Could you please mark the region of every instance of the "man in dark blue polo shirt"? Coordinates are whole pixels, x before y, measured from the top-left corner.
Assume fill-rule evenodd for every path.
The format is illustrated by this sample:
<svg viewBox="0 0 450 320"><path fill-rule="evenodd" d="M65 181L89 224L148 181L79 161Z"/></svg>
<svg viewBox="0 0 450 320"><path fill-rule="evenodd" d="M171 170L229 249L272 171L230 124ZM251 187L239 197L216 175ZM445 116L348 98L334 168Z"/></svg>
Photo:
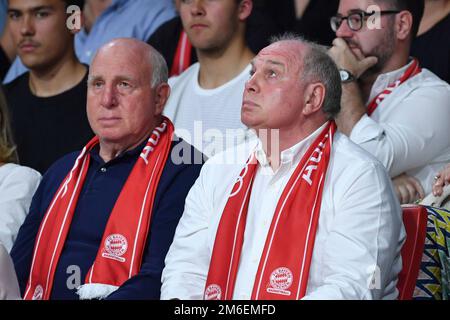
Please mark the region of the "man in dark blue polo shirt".
<svg viewBox="0 0 450 320"><path fill-rule="evenodd" d="M89 122L96 135L81 152L69 154L58 161L49 169L34 197L29 214L19 233L11 253L17 274L22 295L26 299L90 299L94 298L121 299L158 299L160 295L161 277L165 257L184 207L185 197L200 172L201 164L194 164L196 159L203 159L196 150L186 143L173 137L173 124L161 114L170 92L167 82L167 66L161 55L150 46L140 41L129 39L116 39L102 47L97 54L89 71L87 109Z"/></svg>

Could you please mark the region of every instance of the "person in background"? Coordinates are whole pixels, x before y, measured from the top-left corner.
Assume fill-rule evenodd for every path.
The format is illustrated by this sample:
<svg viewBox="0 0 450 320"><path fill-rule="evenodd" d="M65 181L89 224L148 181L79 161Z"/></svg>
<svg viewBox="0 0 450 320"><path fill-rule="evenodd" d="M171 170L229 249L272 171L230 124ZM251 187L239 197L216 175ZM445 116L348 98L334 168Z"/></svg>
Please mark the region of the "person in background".
<svg viewBox="0 0 450 320"><path fill-rule="evenodd" d="M80 9L84 7L86 14L87 28L83 28L75 37L75 51L78 58L82 63L89 65L96 51L104 44L115 38L124 37L134 38L145 41L161 24L175 16L175 9L171 0L85 0L85 5L79 4ZM25 72L26 68L16 59L10 69L4 81L6 83L12 81L19 75Z"/></svg>
<svg viewBox="0 0 450 320"><path fill-rule="evenodd" d="M228 141L242 141L246 136L246 127L240 120L240 108L242 101L242 92L250 70L250 62L254 55L246 43L245 38L246 22L252 10L253 0L224 0L212 1L194 0L192 1L181 1L179 10L184 29L197 54L198 61L177 77L170 78L169 83L172 89L165 113L174 123L178 135L209 157L225 149Z"/></svg>
<svg viewBox="0 0 450 320"><path fill-rule="evenodd" d="M411 49L411 55L418 58L422 65L430 70L449 84L450 82L450 0L425 0L425 8L424 15L421 21L417 37L413 41Z"/></svg>
<svg viewBox="0 0 450 320"><path fill-rule="evenodd" d="M339 129L352 140L371 153L384 164L395 184L397 194L402 203L411 203L431 192L431 187L435 173L445 164L450 161L450 127L447 122L450 117L450 86L430 71L422 67L420 60L410 56L411 44L418 31L424 8L424 0L398 0L394 1L376 0L341 0L338 12L331 20L331 25L337 36L329 53L339 68L342 79L342 109L336 120ZM408 188L403 188L405 179L417 181L416 185L408 183Z"/></svg>
<svg viewBox="0 0 450 320"><path fill-rule="evenodd" d="M2 92L0 89L0 242L4 247L6 251L10 251L15 241L20 227L24 221L29 209L32 198L40 182L41 176L38 172L30 168L18 165L18 159L9 124L7 106Z"/></svg>
<svg viewBox="0 0 450 320"><path fill-rule="evenodd" d="M5 93L10 111L12 128L21 164L35 169L43 174L54 162L67 153L81 149L94 134L89 125L85 109L86 101L88 67L80 62L75 55L74 46L74 35L79 30L69 30L66 25L66 21L69 15L65 12L67 7L74 4L82 5L80 1L72 0L10 0L8 12L9 16L9 28L21 60L30 70L5 86Z"/></svg>

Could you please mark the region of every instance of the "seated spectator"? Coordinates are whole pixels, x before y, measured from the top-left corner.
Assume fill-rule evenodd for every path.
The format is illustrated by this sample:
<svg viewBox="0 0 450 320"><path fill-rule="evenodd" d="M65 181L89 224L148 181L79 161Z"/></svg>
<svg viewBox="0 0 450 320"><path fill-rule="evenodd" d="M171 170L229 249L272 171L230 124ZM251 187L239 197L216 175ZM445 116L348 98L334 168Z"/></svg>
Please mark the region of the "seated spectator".
<svg viewBox="0 0 450 320"><path fill-rule="evenodd" d="M432 187L433 193L436 196L441 196L443 191L444 187L450 184L450 164L449 164L444 168L440 171L440 172L436 174L434 178L434 182Z"/></svg>
<svg viewBox="0 0 450 320"><path fill-rule="evenodd" d="M241 121L239 112L242 101L242 91L250 69L250 62L254 55L245 42L246 21L252 10L252 0L225 0L221 1L181 1L180 6L180 14L184 29L196 52L199 61L190 67L178 77L170 78L169 83L172 89L171 95L164 113L174 122L178 135L209 157L219 151L223 150L227 141L241 141L245 136L246 127Z"/></svg>
<svg viewBox="0 0 450 320"><path fill-rule="evenodd" d="M43 174L50 166L54 162L67 153L81 149L93 135L87 119L85 105L86 100L87 66L80 63L74 53L74 33L66 27L67 14L66 7L77 2L72 0L9 0L9 26L20 58L30 71L24 74L5 87L5 92L11 113L11 123L21 164L37 170Z"/></svg>
<svg viewBox="0 0 450 320"><path fill-rule="evenodd" d="M20 293L15 272L14 273L14 268L11 259L6 250L0 240L0 300L20 300Z"/></svg>
<svg viewBox="0 0 450 320"><path fill-rule="evenodd" d="M255 131L259 138L226 151L209 159L186 199L186 208L177 228L174 240L166 259L161 295L162 299L264 299L395 299L399 293L396 288L397 276L401 268L400 250L405 237L401 216L401 210L383 165L339 132L331 119L338 113L341 92L339 74L333 62L320 47L289 36L261 50L252 63L251 77L246 84L241 114L243 122ZM279 142L264 138L272 134L274 129L279 131ZM230 163L226 159L238 159Z"/></svg>
<svg viewBox="0 0 450 320"><path fill-rule="evenodd" d="M17 156L11 134L8 121L8 112L3 94L0 90L0 244L1 242L9 253L16 238L20 227L24 221L29 209L32 197L38 186L40 179L40 174L33 169L17 165Z"/></svg>
<svg viewBox="0 0 450 320"><path fill-rule="evenodd" d="M434 175L444 164L450 161L450 127L447 122L450 117L450 86L427 69L421 68L420 61L409 56L411 43L417 32L424 8L423 0L370 1L358 0L341 0L338 13L332 20L332 26L337 36L329 53L341 70L342 82L342 109L336 120L339 129L352 140L374 155L384 164L392 178L401 177L405 174L417 180L424 192L420 190L409 192L413 197L402 198L402 203L410 203L417 200L418 195L430 193ZM375 8L368 4L376 4ZM397 189L398 195L403 193Z"/></svg>
<svg viewBox="0 0 450 320"><path fill-rule="evenodd" d="M330 45L335 35L329 27L329 19L337 10L339 0L291 0L287 1L269 0L267 1L254 1L253 9L247 20L246 37L246 43L255 55L264 47L268 45L271 37L290 31L294 31L300 34L305 38L326 45ZM153 33L148 42L163 54L168 64L171 76L179 75L191 65L198 61L195 48L193 48L182 25L181 18L177 16L163 24ZM175 0L176 7L179 7L180 0Z"/></svg>
<svg viewBox="0 0 450 320"><path fill-rule="evenodd" d="M168 64L170 76L175 76L180 74L184 71L191 65L198 61L195 48L193 48L186 33L183 28L181 17L177 16L163 24L154 32L147 42L160 52L165 58ZM282 29L276 24L271 14L264 4L266 2L255 2L251 13L247 20L247 26L245 34L246 42L249 48L256 54L264 47L268 45L270 37L283 32ZM175 0L176 8L179 8L180 0Z"/></svg>
<svg viewBox="0 0 450 320"><path fill-rule="evenodd" d="M163 58L158 52L143 42L130 38L114 40L101 48L94 59L89 74L87 109L89 121L96 135L81 152L71 153L54 164L45 175L34 197L29 214L20 231L11 253L24 299L158 299L160 295L161 277L165 255L172 241L176 226L183 210L185 197L199 174L201 165L193 165L194 149L183 141L173 142L173 126L170 120L161 115L170 91L167 81L167 67ZM184 158L184 152L188 152L187 163L179 160Z"/></svg>
<svg viewBox="0 0 450 320"><path fill-rule="evenodd" d="M172 1L166 0L87 0L80 1L79 7L82 8L81 2L86 2L88 29L83 29L77 35L75 39L75 48L77 56L82 63L90 64L91 60L97 49L114 38L125 37L135 38L143 41L147 40L150 36L161 24L175 16L175 10ZM12 81L26 70L22 64L16 59L8 73L4 83Z"/></svg>
<svg viewBox="0 0 450 320"><path fill-rule="evenodd" d="M421 21L417 37L413 41L411 49L411 54L421 62L422 66L427 68L449 84L450 82L450 0L425 0L425 8L424 15Z"/></svg>

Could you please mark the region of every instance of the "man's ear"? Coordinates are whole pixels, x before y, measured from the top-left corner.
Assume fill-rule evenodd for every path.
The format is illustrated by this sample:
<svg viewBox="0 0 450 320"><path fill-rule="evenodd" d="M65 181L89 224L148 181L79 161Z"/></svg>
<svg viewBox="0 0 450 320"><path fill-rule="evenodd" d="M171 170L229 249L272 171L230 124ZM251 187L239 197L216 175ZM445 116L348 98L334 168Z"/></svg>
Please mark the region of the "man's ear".
<svg viewBox="0 0 450 320"><path fill-rule="evenodd" d="M398 41L399 40L406 40L411 35L413 24L413 18L412 14L408 11L401 11L401 12L397 14L395 28Z"/></svg>
<svg viewBox="0 0 450 320"><path fill-rule="evenodd" d="M238 11L238 16L240 21L243 21L247 19L250 15L252 11L253 7L253 0L241 0L239 4Z"/></svg>
<svg viewBox="0 0 450 320"><path fill-rule="evenodd" d="M158 116L162 114L167 101L170 95L170 90L171 92L170 86L166 83L162 83L156 87L154 96L155 110L155 116Z"/></svg>
<svg viewBox="0 0 450 320"><path fill-rule="evenodd" d="M324 85L320 83L312 83L307 85L304 92L304 107L302 113L306 116L312 115L318 111L322 108L325 96L326 89Z"/></svg>

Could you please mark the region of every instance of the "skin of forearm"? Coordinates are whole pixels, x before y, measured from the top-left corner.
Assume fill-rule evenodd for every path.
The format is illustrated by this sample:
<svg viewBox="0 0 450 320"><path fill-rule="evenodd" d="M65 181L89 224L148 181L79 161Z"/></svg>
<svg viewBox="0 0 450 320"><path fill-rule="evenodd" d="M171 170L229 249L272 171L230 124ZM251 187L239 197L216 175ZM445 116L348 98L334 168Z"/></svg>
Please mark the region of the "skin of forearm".
<svg viewBox="0 0 450 320"><path fill-rule="evenodd" d="M336 119L336 123L340 131L349 137L353 128L366 112L366 108L362 98L362 95L359 87L356 82L342 84L341 110Z"/></svg>

